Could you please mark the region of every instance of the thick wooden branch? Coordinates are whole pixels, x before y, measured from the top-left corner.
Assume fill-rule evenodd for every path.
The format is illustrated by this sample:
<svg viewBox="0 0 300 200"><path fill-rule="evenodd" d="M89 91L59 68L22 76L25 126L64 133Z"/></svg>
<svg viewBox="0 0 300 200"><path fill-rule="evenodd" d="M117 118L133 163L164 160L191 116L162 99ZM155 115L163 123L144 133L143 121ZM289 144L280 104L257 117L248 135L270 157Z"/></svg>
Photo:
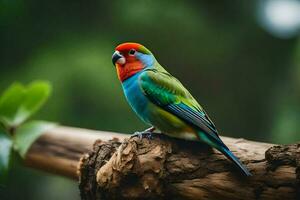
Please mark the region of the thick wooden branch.
<svg viewBox="0 0 300 200"><path fill-rule="evenodd" d="M176 199L286 199L299 199L300 161L300 144L284 146L276 146L269 144L225 137L221 138L250 170L254 175L249 178L242 177L237 168L220 153L198 142L185 141L157 135L151 140L147 138L128 138L128 135L114 133L62 127L58 127L46 133L34 143L27 156L26 163L30 166L74 178L80 178L81 199L137 199L141 198ZM79 166L79 174L77 171Z"/></svg>
<svg viewBox="0 0 300 200"><path fill-rule="evenodd" d="M104 143L110 140L123 141L128 135L111 132L103 131L97 131L78 128L64 127L56 127L44 133L32 146L26 156L25 162L27 166L28 166L68 177L74 179L78 179L78 175L77 170L80 158L84 155L82 154L89 152L92 148L96 140L100 140Z"/></svg>

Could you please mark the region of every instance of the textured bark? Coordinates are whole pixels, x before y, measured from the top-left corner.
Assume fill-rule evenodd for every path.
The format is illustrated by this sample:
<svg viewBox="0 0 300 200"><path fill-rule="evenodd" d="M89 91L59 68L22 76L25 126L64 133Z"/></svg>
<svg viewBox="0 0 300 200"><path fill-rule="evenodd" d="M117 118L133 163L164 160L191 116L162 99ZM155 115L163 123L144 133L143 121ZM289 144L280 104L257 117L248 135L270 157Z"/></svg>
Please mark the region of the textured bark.
<svg viewBox="0 0 300 200"><path fill-rule="evenodd" d="M152 140L146 139L132 138L121 143L113 141L105 144L101 143L96 143L93 150L83 158L80 169L82 173L80 185L82 199L205 199L244 199L299 199L299 172L297 178L296 169L299 171L300 145L298 144L287 146L274 146L270 144L253 142L241 139L222 138L229 147L254 174L249 178L243 176L238 169L221 154L204 145L197 142L182 141L163 136L159 136ZM89 181L84 177L89 176Z"/></svg>
<svg viewBox="0 0 300 200"><path fill-rule="evenodd" d="M220 153L201 143L174 139L161 135L155 135L153 139L133 137L129 139L128 135L115 133L64 127L58 127L44 133L32 146L26 157L26 164L32 167L69 177L81 180L79 185L82 199L205 199L221 200L226 199L296 199L300 199L299 191L300 169L300 144L282 146L225 137L221 138L250 170L253 176L249 178L244 177L236 167Z"/></svg>

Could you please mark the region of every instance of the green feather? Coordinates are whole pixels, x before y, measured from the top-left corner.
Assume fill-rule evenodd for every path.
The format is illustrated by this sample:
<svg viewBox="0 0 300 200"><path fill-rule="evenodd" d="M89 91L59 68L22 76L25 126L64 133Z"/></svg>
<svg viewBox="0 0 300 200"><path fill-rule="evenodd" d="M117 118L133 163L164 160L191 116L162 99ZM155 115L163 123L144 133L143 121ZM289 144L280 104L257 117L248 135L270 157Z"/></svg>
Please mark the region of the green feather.
<svg viewBox="0 0 300 200"><path fill-rule="evenodd" d="M140 85L142 89L147 95L154 96L158 99L161 105L173 104L176 103L183 102L194 109L200 111L204 110L203 109L183 85L174 77L165 71L154 68L155 69L147 69L140 77Z"/></svg>
<svg viewBox="0 0 300 200"><path fill-rule="evenodd" d="M203 109L184 86L174 77L163 69L162 67L155 67L157 68L148 69L143 72L140 76L139 84L144 94L148 97L151 102L164 109L186 122L186 123L206 132L211 135L214 139L223 144L219 138L215 126Z"/></svg>

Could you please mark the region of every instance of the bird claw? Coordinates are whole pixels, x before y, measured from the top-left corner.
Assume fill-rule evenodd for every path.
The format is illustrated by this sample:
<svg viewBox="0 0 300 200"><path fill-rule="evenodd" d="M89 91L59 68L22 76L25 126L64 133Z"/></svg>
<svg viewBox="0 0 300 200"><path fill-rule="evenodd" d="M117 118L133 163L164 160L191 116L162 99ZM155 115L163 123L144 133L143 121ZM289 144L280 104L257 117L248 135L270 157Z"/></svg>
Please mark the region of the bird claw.
<svg viewBox="0 0 300 200"><path fill-rule="evenodd" d="M144 137L144 136L149 139L151 140L153 139L153 135L152 134L155 129L156 128L152 126L152 127L149 128L141 132L136 132L129 138L138 137L139 139L143 139Z"/></svg>
<svg viewBox="0 0 300 200"><path fill-rule="evenodd" d="M140 139L147 138L151 140L153 139L153 137L152 132L148 131L143 131L141 132L135 132L130 138L138 137Z"/></svg>

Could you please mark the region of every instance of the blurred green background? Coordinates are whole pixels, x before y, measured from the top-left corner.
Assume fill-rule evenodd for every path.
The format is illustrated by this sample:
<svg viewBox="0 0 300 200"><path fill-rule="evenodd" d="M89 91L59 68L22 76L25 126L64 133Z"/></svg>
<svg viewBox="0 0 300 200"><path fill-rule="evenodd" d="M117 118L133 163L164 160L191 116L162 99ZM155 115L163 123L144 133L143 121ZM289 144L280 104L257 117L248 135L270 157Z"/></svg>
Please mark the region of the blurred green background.
<svg viewBox="0 0 300 200"><path fill-rule="evenodd" d="M284 2L293 2L290 6L273 4L283 0L249 1L245 0L223 1L210 0L162 1L124 1L76 0L70 1L0 0L0 57L0 92L16 80L25 83L38 79L49 80L53 85L53 93L46 105L34 118L58 122L64 125L129 133L146 128L129 108L122 93L111 58L115 46L121 42L132 41L142 43L152 51L161 64L184 84L206 109L222 135L275 143L291 143L299 140L300 116L300 59L299 14L290 15L296 10L300 14L300 2L296 0L284 0ZM77 183L60 177L18 166L13 166L7 186L0 188L0 199L41 199L46 200L79 199Z"/></svg>

